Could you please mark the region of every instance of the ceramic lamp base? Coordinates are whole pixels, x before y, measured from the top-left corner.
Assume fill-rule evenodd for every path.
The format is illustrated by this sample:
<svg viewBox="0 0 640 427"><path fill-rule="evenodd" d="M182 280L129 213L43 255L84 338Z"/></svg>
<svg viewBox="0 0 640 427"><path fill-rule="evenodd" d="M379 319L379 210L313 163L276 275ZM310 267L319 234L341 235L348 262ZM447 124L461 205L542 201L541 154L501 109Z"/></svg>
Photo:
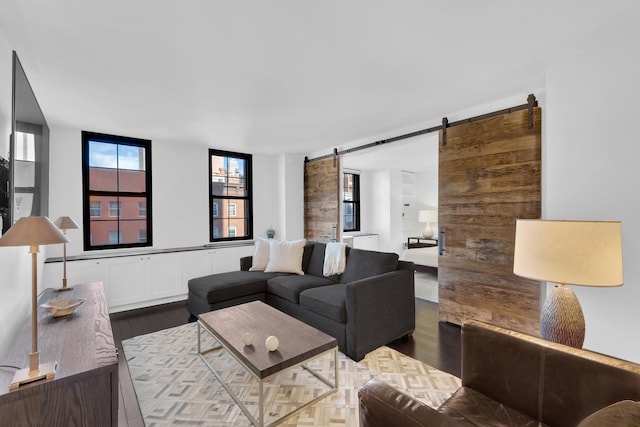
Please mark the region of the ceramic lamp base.
<svg viewBox="0 0 640 427"><path fill-rule="evenodd" d="M544 304L541 319L540 327L542 337L547 340L567 345L576 348L582 348L585 335L585 325L584 316L578 300L573 291L568 286L562 285L556 285L548 296Z"/></svg>
<svg viewBox="0 0 640 427"><path fill-rule="evenodd" d="M429 239L433 238L434 232L429 223L427 223L427 224L423 230L422 234L424 239Z"/></svg>

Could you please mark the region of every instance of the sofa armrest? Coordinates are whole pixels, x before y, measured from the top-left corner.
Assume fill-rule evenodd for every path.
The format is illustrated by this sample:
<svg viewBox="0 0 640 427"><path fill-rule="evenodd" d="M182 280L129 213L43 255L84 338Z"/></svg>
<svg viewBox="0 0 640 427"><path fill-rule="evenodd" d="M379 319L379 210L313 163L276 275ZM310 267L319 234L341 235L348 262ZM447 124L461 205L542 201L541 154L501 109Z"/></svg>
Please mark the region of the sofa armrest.
<svg viewBox="0 0 640 427"><path fill-rule="evenodd" d="M360 427L416 426L436 426L440 427L449 426L467 425L463 420L449 417L413 398L397 390L391 386L377 379L373 379L362 385L358 391L360 419Z"/></svg>
<svg viewBox="0 0 640 427"><path fill-rule="evenodd" d="M347 354L356 361L361 359L369 352L380 346L413 332L415 328L415 305L414 272L408 269L402 269L351 282L346 284L346 294L347 328L346 334Z"/></svg>
<svg viewBox="0 0 640 427"><path fill-rule="evenodd" d="M252 265L252 256L246 256L240 258L240 270L243 271L249 271L249 270Z"/></svg>

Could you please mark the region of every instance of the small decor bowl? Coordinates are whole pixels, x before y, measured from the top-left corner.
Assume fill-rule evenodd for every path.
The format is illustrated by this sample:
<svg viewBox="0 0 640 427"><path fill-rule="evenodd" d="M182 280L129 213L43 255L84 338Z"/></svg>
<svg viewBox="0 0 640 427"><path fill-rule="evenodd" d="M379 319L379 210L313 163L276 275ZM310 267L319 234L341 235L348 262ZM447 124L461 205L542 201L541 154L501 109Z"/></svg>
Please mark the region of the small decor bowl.
<svg viewBox="0 0 640 427"><path fill-rule="evenodd" d="M77 307L81 305L85 301L82 299L70 298L72 299L65 299L53 301L46 303L40 305L41 308L51 313L53 317L60 317L69 315L73 313Z"/></svg>

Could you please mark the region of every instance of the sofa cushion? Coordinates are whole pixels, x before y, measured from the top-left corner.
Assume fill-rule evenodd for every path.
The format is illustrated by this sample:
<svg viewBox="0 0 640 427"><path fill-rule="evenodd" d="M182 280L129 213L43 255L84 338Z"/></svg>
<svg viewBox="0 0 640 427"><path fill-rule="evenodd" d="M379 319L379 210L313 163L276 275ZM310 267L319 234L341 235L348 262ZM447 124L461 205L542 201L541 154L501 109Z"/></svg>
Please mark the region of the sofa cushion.
<svg viewBox="0 0 640 427"><path fill-rule="evenodd" d="M346 310L346 287L341 284L335 284L309 289L301 292L299 296L300 306L310 311L341 323L345 323L347 319Z"/></svg>
<svg viewBox="0 0 640 427"><path fill-rule="evenodd" d="M264 271L267 272L276 272L293 273L302 275L304 274L302 265L304 249L306 242L305 238L300 240L288 241L270 240L269 260Z"/></svg>
<svg viewBox="0 0 640 427"><path fill-rule="evenodd" d="M298 305L300 292L317 287L335 284L332 281L326 278L309 275L288 275L273 278L267 281L267 291L272 294L276 295Z"/></svg>
<svg viewBox="0 0 640 427"><path fill-rule="evenodd" d="M463 386L458 389L449 399L442 404L438 410L443 414L455 418L463 418L465 421L478 426L526 426L537 427L546 425L505 405L493 400L474 390Z"/></svg>
<svg viewBox="0 0 640 427"><path fill-rule="evenodd" d="M577 427L598 427L605 426L628 427L640 425L640 402L628 400L624 400L608 406L592 414L584 419Z"/></svg>
<svg viewBox="0 0 640 427"><path fill-rule="evenodd" d="M321 277L323 276L323 268L326 244L324 243L314 243L313 251L310 260L307 272L309 274Z"/></svg>
<svg viewBox="0 0 640 427"><path fill-rule="evenodd" d="M340 283L348 283L376 275L390 272L397 269L399 257L397 253L387 253L355 249L351 249L348 254L345 270L340 279Z"/></svg>
<svg viewBox="0 0 640 427"><path fill-rule="evenodd" d="M189 292L194 294L205 300L210 304L217 302L231 299L266 291L266 281L283 274L279 273L272 273L241 271L235 271L233 272L222 273L190 279L188 283Z"/></svg>

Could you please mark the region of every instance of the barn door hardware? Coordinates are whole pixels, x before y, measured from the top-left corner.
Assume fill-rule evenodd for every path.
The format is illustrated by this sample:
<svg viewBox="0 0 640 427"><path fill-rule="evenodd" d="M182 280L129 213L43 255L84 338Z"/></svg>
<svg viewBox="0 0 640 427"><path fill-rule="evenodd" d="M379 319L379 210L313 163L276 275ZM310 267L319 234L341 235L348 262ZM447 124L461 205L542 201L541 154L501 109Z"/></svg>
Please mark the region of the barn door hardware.
<svg viewBox="0 0 640 427"><path fill-rule="evenodd" d="M446 144L446 139L448 123L448 119L447 117L443 117L442 122L442 127L441 125L442 131L442 143L444 147Z"/></svg>

